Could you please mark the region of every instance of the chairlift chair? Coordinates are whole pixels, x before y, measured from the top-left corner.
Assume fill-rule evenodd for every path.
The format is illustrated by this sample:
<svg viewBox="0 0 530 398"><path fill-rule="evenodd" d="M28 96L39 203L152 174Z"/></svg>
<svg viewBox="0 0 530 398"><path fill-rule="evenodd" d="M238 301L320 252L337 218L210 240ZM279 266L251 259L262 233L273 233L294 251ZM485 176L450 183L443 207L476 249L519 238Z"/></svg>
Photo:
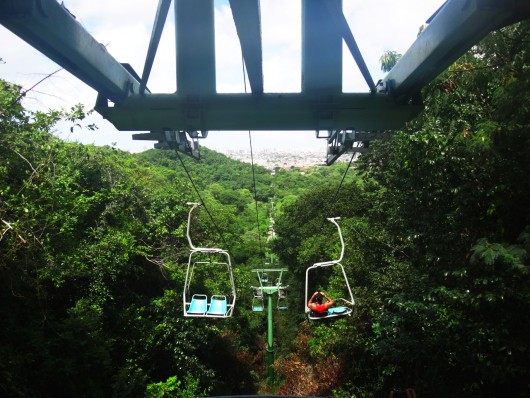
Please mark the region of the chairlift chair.
<svg viewBox="0 0 530 398"><path fill-rule="evenodd" d="M235 304L236 298L235 286L230 256L227 250L216 248L203 248L194 246L191 239L190 232L191 215L193 210L200 204L196 203L186 203L192 206L188 215L187 237L190 245L191 251L189 257L183 293L183 309L185 317L225 318L232 316ZM192 291L197 288L192 284L196 275L203 276L201 271L206 270L214 272L209 276L216 281L226 278L225 284L228 287L221 292L217 291L211 294L208 302L208 296L204 291L200 292Z"/></svg>
<svg viewBox="0 0 530 398"><path fill-rule="evenodd" d="M284 286L278 289L277 309L280 310L286 310L288 309L287 300L287 290Z"/></svg>
<svg viewBox="0 0 530 398"><path fill-rule="evenodd" d="M341 253L339 258L340 259L316 263L306 269L305 297L305 311L309 320L319 320L347 316L351 316L353 310L351 307L344 305L338 305L338 302L341 301L348 305L353 306L355 303L346 273L341 263L344 253L345 246L340 226L336 221L341 217L335 217L326 219L333 223L337 228L341 244ZM314 278L315 272L320 270L326 267L339 270L344 280L344 284L348 294L348 298L340 298L334 299L335 305L322 313L317 313L311 310L307 305L310 296L309 289L309 282L312 277Z"/></svg>
<svg viewBox="0 0 530 398"><path fill-rule="evenodd" d="M286 291L289 286L282 285L282 274L288 270L284 268L271 269L273 268L261 268L259 269L254 269L251 271L256 273L259 281L259 287L253 287L252 311L259 312L264 310L265 303L264 298L266 294L271 300L273 295L277 295L277 309L282 310L287 309L286 300L287 295ZM265 263L267 266L269 263Z"/></svg>
<svg viewBox="0 0 530 398"><path fill-rule="evenodd" d="M262 312L264 308L264 301L263 290L260 288L254 288L254 294L252 302L252 310L255 312Z"/></svg>

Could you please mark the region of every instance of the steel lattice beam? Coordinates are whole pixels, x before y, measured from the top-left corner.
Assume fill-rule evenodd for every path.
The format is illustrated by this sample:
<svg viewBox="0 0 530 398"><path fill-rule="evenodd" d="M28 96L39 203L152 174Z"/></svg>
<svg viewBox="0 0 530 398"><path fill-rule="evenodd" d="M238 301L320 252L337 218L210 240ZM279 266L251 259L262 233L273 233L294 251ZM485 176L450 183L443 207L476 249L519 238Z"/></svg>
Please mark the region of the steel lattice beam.
<svg viewBox="0 0 530 398"><path fill-rule="evenodd" d="M210 95L216 92L215 53L214 8L213 0L174 0L175 7L176 45L177 93L182 96L197 96Z"/></svg>
<svg viewBox="0 0 530 398"><path fill-rule="evenodd" d="M342 92L342 36L329 16L325 2L320 0L302 0L302 93L308 93L337 94ZM338 7L342 7L342 0L326 0Z"/></svg>
<svg viewBox="0 0 530 398"><path fill-rule="evenodd" d="M156 130L168 130L201 131L214 130L231 131L247 129L256 130L304 130L335 130L339 129L372 130L396 129L415 116L422 108L411 104L398 105L388 95L365 93L344 93L334 96L324 96L301 93L264 93L260 95L248 94L217 94L192 98L171 94L154 94L143 96L135 95L112 107L107 107L102 100L96 110L115 125L117 129L131 131Z"/></svg>
<svg viewBox="0 0 530 398"><path fill-rule="evenodd" d="M431 18L429 25L424 29L417 39L389 73L384 80L384 84L393 94L395 99L399 101L406 101L419 92L421 88L441 73L474 45L492 31L530 17L530 0L469 0L464 2L459 0L448 0Z"/></svg>
<svg viewBox="0 0 530 398"><path fill-rule="evenodd" d="M526 0L448 0L435 14L427 27L376 89L342 12L342 0L302 0L302 93L263 93L263 61L259 0L230 0L234 20L250 82L252 94L217 94L216 88L214 0L173 0L175 13L177 86L175 94L152 94L146 88L147 82L170 5L171 0L159 0L142 78L138 77L129 65L118 62L80 25L69 11L55 0L0 0L0 23L98 92L96 110L120 130L139 131L153 131L153 136L160 136L160 132L175 132L185 145L181 132L185 132L194 139L198 130L203 138L209 130L331 130L380 131L400 128L421 110L420 90L482 38L493 30L530 17L530 2ZM369 86L368 93L342 93L342 44L344 40ZM340 143L340 150L348 150L347 145ZM144 135L140 139L151 137Z"/></svg>
<svg viewBox="0 0 530 398"><path fill-rule="evenodd" d="M169 10L171 2L171 0L159 0L159 4L157 10L147 54L142 75L140 90L140 94L144 94L154 61L163 30Z"/></svg>
<svg viewBox="0 0 530 398"><path fill-rule="evenodd" d="M264 92L263 73L262 45L261 22L259 0L230 0L230 4L235 25L241 46L243 56L252 92L258 94Z"/></svg>
<svg viewBox="0 0 530 398"><path fill-rule="evenodd" d="M0 23L75 76L107 98L115 102L119 102L131 94L137 94L139 90L139 79L125 67L113 58L107 51L105 46L95 40L76 20L72 14L55 0L0 0Z"/></svg>

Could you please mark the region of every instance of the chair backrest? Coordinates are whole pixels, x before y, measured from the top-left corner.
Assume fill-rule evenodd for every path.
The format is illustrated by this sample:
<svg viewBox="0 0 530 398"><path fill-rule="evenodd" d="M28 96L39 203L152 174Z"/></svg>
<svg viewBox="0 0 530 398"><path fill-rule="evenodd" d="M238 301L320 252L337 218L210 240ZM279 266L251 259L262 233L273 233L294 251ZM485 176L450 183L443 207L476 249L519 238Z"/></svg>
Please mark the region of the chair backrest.
<svg viewBox="0 0 530 398"><path fill-rule="evenodd" d="M211 299L210 305L207 312L207 315L225 315L227 311L227 300L225 296L217 295L213 295Z"/></svg>
<svg viewBox="0 0 530 398"><path fill-rule="evenodd" d="M192 298L189 309L187 311L188 314L205 314L207 311L207 296L202 294L195 294Z"/></svg>

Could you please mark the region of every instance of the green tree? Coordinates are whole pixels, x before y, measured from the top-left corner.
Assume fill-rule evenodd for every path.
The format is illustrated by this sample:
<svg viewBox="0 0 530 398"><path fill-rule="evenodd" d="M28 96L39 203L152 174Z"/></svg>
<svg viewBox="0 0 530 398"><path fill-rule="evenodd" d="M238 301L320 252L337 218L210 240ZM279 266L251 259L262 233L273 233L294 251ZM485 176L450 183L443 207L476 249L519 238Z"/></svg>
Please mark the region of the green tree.
<svg viewBox="0 0 530 398"><path fill-rule="evenodd" d="M384 72L389 72L395 65L401 57L403 55L393 51L388 50L384 52L384 53L380 58L379 60L381 65L381 70Z"/></svg>

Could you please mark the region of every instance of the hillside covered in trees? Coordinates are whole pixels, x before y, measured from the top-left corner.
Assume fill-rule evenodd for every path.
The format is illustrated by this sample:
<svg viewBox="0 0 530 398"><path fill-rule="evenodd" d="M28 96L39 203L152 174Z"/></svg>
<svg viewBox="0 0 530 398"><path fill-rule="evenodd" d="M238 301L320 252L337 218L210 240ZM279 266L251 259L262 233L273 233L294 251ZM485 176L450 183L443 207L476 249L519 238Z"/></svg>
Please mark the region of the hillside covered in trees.
<svg viewBox="0 0 530 398"><path fill-rule="evenodd" d="M530 111L529 25L527 21L491 34L424 89L425 111L389 140L371 143L371 151L353 162L304 170L280 170L273 175L264 168L236 161L204 148L200 163L169 151L151 150L135 155L110 148L61 141L52 134L59 120L65 120L74 128L95 128L84 124L85 111L79 106L68 111L28 112L20 100L21 88L0 80L0 397L188 397L213 395L268 394L345 397L386 397L392 389L414 388L418 397L530 397L529 339L530 331ZM192 233L197 244L228 248L232 257L238 299L234 316L227 319L184 319L182 293L189 252L186 232L189 203L203 200L194 221ZM347 250L343 261L356 301L352 317L309 322L304 315L305 270L314 263L337 257L340 248L335 229L325 218L339 216ZM288 270L289 310L274 312L275 384L266 384L267 314L252 312L252 288L257 282L251 270L263 266L271 257ZM334 298L344 290L337 275L327 275L318 282ZM268 240L272 216L276 237Z"/></svg>

